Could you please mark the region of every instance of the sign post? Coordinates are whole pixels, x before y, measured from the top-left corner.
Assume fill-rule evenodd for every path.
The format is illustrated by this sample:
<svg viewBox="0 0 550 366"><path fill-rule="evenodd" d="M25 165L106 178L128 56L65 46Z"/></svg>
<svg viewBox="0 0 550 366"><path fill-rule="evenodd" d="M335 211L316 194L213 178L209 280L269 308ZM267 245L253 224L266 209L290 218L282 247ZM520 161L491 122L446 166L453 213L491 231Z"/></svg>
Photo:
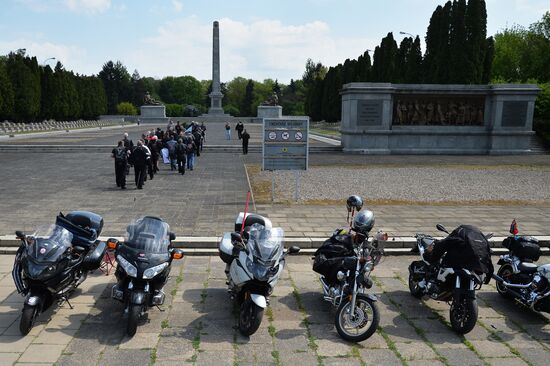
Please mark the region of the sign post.
<svg viewBox="0 0 550 366"><path fill-rule="evenodd" d="M263 125L262 154L262 170L272 171L279 170L294 170L296 183L295 190L295 200L297 201L299 197L299 170L308 170L309 155L309 117L290 117L286 116L283 118L263 118ZM272 202L274 193L274 184L272 181Z"/></svg>

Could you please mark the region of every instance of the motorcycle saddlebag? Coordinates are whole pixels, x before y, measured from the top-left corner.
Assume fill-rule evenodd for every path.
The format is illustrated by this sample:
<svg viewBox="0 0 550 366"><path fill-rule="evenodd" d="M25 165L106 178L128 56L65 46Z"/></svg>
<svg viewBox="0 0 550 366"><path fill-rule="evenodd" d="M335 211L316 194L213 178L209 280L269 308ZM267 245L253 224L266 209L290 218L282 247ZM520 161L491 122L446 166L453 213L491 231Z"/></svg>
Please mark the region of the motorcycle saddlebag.
<svg viewBox="0 0 550 366"><path fill-rule="evenodd" d="M219 245L219 255L223 262L227 264L230 264L233 260L233 253L232 234L234 233L225 233Z"/></svg>
<svg viewBox="0 0 550 366"><path fill-rule="evenodd" d="M107 248L105 243L100 241L96 245L91 247L89 252L86 255L83 261L82 268L87 271L91 271L95 270L99 268Z"/></svg>
<svg viewBox="0 0 550 366"><path fill-rule="evenodd" d="M536 238L530 237L521 236L519 237L509 237L503 240L502 246L510 250L512 254L518 257L523 260L537 261L540 257L541 253L540 251L540 247Z"/></svg>
<svg viewBox="0 0 550 366"><path fill-rule="evenodd" d="M71 244L85 247L87 248L94 244L97 238L101 233L103 226L103 218L99 215L92 212L84 211L72 211L65 215L61 213L56 217L56 224L66 229L73 234L73 240Z"/></svg>

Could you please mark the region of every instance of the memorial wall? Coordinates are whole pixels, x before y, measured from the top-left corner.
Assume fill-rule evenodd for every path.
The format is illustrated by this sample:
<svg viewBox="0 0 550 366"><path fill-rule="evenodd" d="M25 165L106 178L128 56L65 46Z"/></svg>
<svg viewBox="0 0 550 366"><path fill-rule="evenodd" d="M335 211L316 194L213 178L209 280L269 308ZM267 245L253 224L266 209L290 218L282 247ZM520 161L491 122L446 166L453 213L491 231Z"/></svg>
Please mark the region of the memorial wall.
<svg viewBox="0 0 550 366"><path fill-rule="evenodd" d="M535 100L539 90L535 85L513 84L491 85L439 85L417 84L361 83L352 83L342 86L342 145L345 152L372 154L520 154L529 152Z"/></svg>

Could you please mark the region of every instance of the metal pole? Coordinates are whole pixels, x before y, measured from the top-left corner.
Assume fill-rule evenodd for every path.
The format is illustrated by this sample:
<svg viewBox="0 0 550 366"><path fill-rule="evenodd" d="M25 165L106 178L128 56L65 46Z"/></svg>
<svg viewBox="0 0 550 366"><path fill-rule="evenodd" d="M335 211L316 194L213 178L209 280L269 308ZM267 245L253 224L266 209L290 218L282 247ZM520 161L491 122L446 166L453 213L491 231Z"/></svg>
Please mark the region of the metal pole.
<svg viewBox="0 0 550 366"><path fill-rule="evenodd" d="M274 199L275 183L274 173L273 170L271 175L272 177L272 181L271 198L271 202L272 204L274 203Z"/></svg>
<svg viewBox="0 0 550 366"><path fill-rule="evenodd" d="M299 194L299 176L300 178L299 172L298 170L294 170L295 180L295 198L294 196L295 202L298 202Z"/></svg>

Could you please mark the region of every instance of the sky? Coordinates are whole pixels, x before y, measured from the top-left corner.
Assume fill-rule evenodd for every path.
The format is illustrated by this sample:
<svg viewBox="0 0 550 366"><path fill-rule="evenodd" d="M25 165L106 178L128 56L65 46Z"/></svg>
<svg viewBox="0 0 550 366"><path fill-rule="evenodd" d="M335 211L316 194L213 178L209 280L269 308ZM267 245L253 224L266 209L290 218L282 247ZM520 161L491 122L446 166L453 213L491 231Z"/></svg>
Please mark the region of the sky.
<svg viewBox="0 0 550 366"><path fill-rule="evenodd" d="M0 55L23 48L40 63L54 65L57 59L68 69L81 74L97 74L107 60L120 60L131 74L136 68L142 76L156 77L191 75L199 79L211 79L212 45L212 23L216 20L220 21L221 82L227 82L237 76L259 80L270 78L285 83L301 77L308 57L331 67L349 58L356 58L368 49L373 50L388 32L392 32L399 43L404 36L398 32L406 32L424 39L431 14L436 7L445 4L442 0L183 0L0 0ZM550 11L550 0L486 0L488 13L488 34L492 35L506 27L515 24L526 26L541 19L544 12Z"/></svg>

